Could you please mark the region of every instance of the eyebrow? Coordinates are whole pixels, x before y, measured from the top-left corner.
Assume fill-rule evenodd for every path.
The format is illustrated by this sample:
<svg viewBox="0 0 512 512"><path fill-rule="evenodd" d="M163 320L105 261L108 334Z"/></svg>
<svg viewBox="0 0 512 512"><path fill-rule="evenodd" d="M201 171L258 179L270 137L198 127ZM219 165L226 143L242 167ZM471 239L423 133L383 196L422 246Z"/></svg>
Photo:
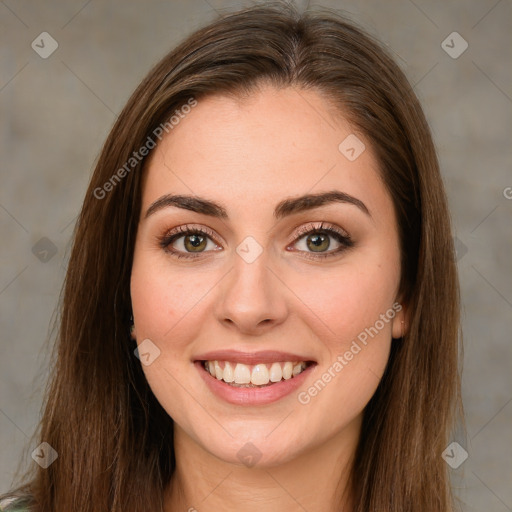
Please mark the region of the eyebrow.
<svg viewBox="0 0 512 512"><path fill-rule="evenodd" d="M293 198L283 200L276 205L274 212L274 218L279 219L298 213L334 203L342 203L354 205L371 218L371 214L365 204L360 200L346 193L335 190L316 194L308 194ZM191 195L176 195L168 194L161 197L151 204L147 210L145 216L147 218L158 211L168 207L175 207L222 219L228 219L227 210L221 205L211 200Z"/></svg>

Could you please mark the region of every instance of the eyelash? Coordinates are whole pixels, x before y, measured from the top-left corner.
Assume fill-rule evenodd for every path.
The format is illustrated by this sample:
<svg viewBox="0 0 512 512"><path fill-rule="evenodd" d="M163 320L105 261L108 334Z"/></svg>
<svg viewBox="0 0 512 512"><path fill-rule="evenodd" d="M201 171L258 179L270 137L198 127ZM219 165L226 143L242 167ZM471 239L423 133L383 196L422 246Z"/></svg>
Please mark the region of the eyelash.
<svg viewBox="0 0 512 512"><path fill-rule="evenodd" d="M310 234L327 234L335 238L341 245L337 249L323 253L319 253L298 251L304 253L304 257L315 260L331 257L336 255L348 248L353 247L354 243L350 236L346 233L323 222L319 226L311 223L301 227L294 235L293 244L297 243L301 239ZM191 253L185 253L168 248L172 243L183 236L196 234L206 236L212 240L217 244L214 233L207 228L197 228L187 225L183 225L170 231L158 239L159 244L162 248L166 252L177 258L196 259L205 253L199 251L196 256Z"/></svg>

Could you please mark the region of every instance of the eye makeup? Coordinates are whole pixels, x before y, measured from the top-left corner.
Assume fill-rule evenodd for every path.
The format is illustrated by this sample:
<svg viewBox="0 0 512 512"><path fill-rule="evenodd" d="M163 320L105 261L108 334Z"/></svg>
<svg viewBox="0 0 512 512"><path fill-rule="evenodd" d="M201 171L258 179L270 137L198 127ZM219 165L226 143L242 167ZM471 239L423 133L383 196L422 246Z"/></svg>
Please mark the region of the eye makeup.
<svg viewBox="0 0 512 512"><path fill-rule="evenodd" d="M337 255L348 248L353 247L354 243L349 234L340 228L332 224L324 222L318 223L312 222L302 226L295 231L286 249L298 253L304 257L316 260ZM221 246L217 241L215 233L208 227L185 224L169 230L162 236L158 237L158 242L161 248L168 254L178 259L182 258L195 259L205 256L209 253L220 250ZM335 250L325 251L317 251L297 250L292 247L303 239L314 244L327 242L327 248L331 246L330 239L334 239L339 246ZM212 242L216 248L208 250L189 251L185 250L179 250L174 246L179 239L183 239L182 246L186 248L185 240L192 242L192 246L200 249L206 240L208 247L208 241Z"/></svg>

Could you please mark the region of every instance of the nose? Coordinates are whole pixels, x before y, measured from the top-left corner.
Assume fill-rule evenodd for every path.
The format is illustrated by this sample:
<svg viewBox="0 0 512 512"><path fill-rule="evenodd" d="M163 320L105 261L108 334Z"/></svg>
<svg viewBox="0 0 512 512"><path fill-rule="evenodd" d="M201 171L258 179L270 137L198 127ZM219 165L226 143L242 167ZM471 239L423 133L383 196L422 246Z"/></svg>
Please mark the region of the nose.
<svg viewBox="0 0 512 512"><path fill-rule="evenodd" d="M234 258L234 267L220 284L215 313L218 320L226 326L235 329L244 334L255 335L261 334L275 327L283 322L288 314L285 287L269 266L265 250L261 255L250 264L236 254Z"/></svg>

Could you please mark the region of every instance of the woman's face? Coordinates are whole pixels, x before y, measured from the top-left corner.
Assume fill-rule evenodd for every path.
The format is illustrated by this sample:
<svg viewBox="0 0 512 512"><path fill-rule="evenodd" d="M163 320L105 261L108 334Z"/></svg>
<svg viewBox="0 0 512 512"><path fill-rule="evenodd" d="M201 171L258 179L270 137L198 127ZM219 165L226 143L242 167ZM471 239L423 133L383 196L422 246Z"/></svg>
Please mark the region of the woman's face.
<svg viewBox="0 0 512 512"><path fill-rule="evenodd" d="M387 363L392 337L400 337L404 312L399 305L400 256L397 226L391 198L379 176L378 166L367 139L358 134L314 91L265 87L244 101L216 95L202 100L174 126L153 151L146 170L131 280L131 293L136 337L145 375L158 401L174 420L179 438L193 444L199 452L238 464L269 466L285 462L337 439L357 437L363 410L375 391Z"/></svg>

